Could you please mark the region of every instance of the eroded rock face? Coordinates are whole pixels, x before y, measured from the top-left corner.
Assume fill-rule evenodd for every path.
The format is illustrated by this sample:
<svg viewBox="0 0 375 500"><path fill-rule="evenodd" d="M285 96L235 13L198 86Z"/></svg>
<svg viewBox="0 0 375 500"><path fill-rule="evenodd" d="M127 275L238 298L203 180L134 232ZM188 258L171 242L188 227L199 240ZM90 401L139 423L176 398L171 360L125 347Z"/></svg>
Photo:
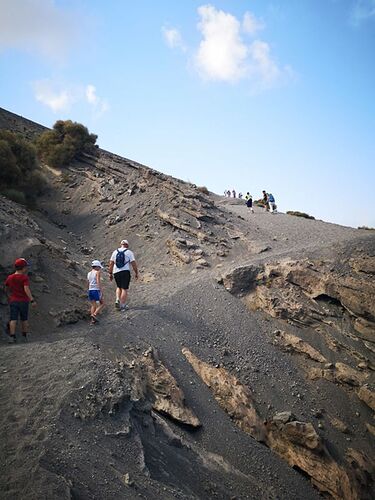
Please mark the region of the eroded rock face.
<svg viewBox="0 0 375 500"><path fill-rule="evenodd" d="M370 408L375 412L375 392L367 385L363 385L359 390L357 393L358 397Z"/></svg>
<svg viewBox="0 0 375 500"><path fill-rule="evenodd" d="M317 368L311 368L309 371L309 375L312 380L320 378L324 378L330 381L351 386L359 386L364 383L368 376L368 375L352 368L346 364L338 362L333 365L332 364L332 368L323 369Z"/></svg>
<svg viewBox="0 0 375 500"><path fill-rule="evenodd" d="M258 441L265 442L265 431L263 422L257 414L253 402L252 396L249 390L239 383L237 379L222 368L215 368L208 364L200 360L187 349L181 350L185 356L198 374L206 384L212 391L216 400L231 417L234 422L244 431L248 433Z"/></svg>
<svg viewBox="0 0 375 500"><path fill-rule="evenodd" d="M275 344L276 344L281 346L288 350L292 350L303 355L308 358L321 363L326 363L327 361L325 357L317 350L308 343L304 341L298 337L289 333L283 331L279 331L276 333Z"/></svg>
<svg viewBox="0 0 375 500"><path fill-rule="evenodd" d="M256 439L263 442L276 453L290 464L310 476L312 482L320 491L329 495L333 498L349 500L371 498L371 490L374 474L374 464L360 452L353 450L348 451L348 462L344 464L339 463L332 457L325 444L314 428L311 423L301 422L296 419L291 412L276 413L274 417L265 422L261 418L257 411L249 389L242 385L236 378L223 368L216 368L200 360L185 347L182 351L196 372L213 392L215 398L219 404L231 417L236 425Z"/></svg>
<svg viewBox="0 0 375 500"><path fill-rule="evenodd" d="M131 356L125 361L121 361L115 366L108 364L102 371L96 380L84 387L76 405L75 416L82 419L91 419L102 413L115 414L120 405L126 402L148 401L151 408L181 423L195 428L201 426L198 419L185 403L184 394L169 371L162 363L153 349L149 348L140 356L135 357Z"/></svg>
<svg viewBox="0 0 375 500"><path fill-rule="evenodd" d="M222 278L227 290L236 295L245 296L245 300L250 308L263 310L272 316L288 320L300 325L311 326L316 328L325 323L340 328L344 312L346 312L351 323L353 335L368 341L375 342L375 282L373 278L373 269L375 265L375 257L369 256L361 256L357 258L353 257L348 261L336 263L331 262L303 260L295 261L288 260L264 265L260 267L251 265L237 268Z"/></svg>
<svg viewBox="0 0 375 500"><path fill-rule="evenodd" d="M166 415L181 423L195 428L200 426L200 422L194 414L186 405L183 393L176 381L167 368L162 364L154 350L150 348L134 363L136 374L136 381L138 397L142 396L146 398L147 392L151 392L153 400L153 408L157 411Z"/></svg>

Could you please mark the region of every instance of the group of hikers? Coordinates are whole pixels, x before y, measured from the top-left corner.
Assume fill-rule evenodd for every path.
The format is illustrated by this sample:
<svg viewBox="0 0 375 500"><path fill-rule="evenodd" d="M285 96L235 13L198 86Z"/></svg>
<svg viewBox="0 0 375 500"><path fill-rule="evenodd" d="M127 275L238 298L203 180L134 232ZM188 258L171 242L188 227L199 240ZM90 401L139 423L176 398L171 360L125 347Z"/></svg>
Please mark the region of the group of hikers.
<svg viewBox="0 0 375 500"><path fill-rule="evenodd" d="M8 276L5 282L5 289L8 296L10 311L10 319L7 325L7 331L11 341L17 342L16 329L18 320L20 319L23 339L27 340L29 329L28 316L30 303L34 307L36 303L30 289L30 284L28 276L28 262L23 258L17 258L14 263L15 272ZM109 261L109 281L115 280L116 286L116 295L115 308L123 313L127 308L128 291L131 279L130 267L132 267L136 280L140 276L133 252L129 248L129 242L125 239L120 241L120 247L113 252ZM91 269L87 275L88 299L90 303L90 316L92 325L98 323L98 317L105 306L102 283L102 274L103 266L100 260L92 260ZM275 213L277 209L274 196L263 189L262 196L262 201L266 211ZM247 206L254 214L252 196L248 191L244 197L242 193L238 193L238 198L244 199ZM224 195L236 198L235 189L225 191Z"/></svg>
<svg viewBox="0 0 375 500"><path fill-rule="evenodd" d="M253 201L252 196L248 191L244 197L242 192L236 193L235 189L231 190L224 190L224 197L229 197L241 199L245 198L245 203L252 213L254 213L253 206ZM267 212L275 213L277 212L277 208L274 197L271 193L267 193L264 189L262 192L262 203L264 207Z"/></svg>
<svg viewBox="0 0 375 500"><path fill-rule="evenodd" d="M28 314L29 316L29 305L36 306L36 302L30 289L30 283L28 275L28 262L23 258L17 258L14 263L14 272L8 276L5 282L5 288L8 298L10 313L10 319L7 324L7 332L11 342L17 342L16 330L18 320L21 320L21 328L22 336L25 341L28 339L29 329ZM109 277L110 281L115 280L116 286L116 291L115 308L123 313L127 308L128 291L131 279L130 265L132 267L136 279L140 278L137 264L135 260L134 253L130 250L128 241L124 239L120 242L120 247L115 250L110 257L109 266ZM91 324L95 324L99 321L98 317L105 305L102 282L102 274L103 264L98 260L91 261L91 271L88 272L87 277L88 299L90 303L90 312Z"/></svg>

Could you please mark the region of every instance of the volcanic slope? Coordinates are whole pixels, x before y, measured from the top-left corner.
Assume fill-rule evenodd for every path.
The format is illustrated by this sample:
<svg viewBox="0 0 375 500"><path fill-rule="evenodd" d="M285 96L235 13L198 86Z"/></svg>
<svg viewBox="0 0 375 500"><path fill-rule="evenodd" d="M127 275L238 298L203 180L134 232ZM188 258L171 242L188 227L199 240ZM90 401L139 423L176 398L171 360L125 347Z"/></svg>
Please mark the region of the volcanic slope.
<svg viewBox="0 0 375 500"><path fill-rule="evenodd" d="M1 395L1 489L3 498L94 498L198 499L319 498L319 491L335 498L369 498L373 497L374 413L375 407L373 390L375 233L255 209L253 215L239 202L222 198L137 163L99 149L60 171L43 166L50 188L38 201L38 210L29 210L0 197L0 270L2 280L11 269L14 257L22 255L31 261L31 286L39 304L31 313L31 338L27 344L9 345L4 334L0 352L3 381ZM92 259L107 261L121 239L127 237L139 263L141 279L131 284L128 312L120 313L113 308L114 289L104 272L106 309L98 325L89 326L85 296L85 277ZM0 109L0 127L16 130L30 139L44 130L38 125ZM6 300L2 295L0 311L3 326L7 318Z"/></svg>

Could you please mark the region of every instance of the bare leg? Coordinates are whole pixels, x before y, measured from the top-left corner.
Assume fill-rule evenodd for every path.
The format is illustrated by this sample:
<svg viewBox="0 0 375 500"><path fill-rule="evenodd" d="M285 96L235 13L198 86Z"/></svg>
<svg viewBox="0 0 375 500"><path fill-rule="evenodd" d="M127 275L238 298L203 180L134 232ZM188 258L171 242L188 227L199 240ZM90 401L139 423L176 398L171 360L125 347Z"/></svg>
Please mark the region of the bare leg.
<svg viewBox="0 0 375 500"><path fill-rule="evenodd" d="M16 332L17 320L11 320L9 323L9 331L11 336L15 336Z"/></svg>
<svg viewBox="0 0 375 500"><path fill-rule="evenodd" d="M96 304L95 307L94 316L95 316L99 315L102 310L103 309L105 305L103 301L102 303L98 304L100 305Z"/></svg>
<svg viewBox="0 0 375 500"><path fill-rule="evenodd" d="M117 287L116 290L116 301L118 301L119 303L121 294L121 289Z"/></svg>
<svg viewBox="0 0 375 500"><path fill-rule="evenodd" d="M96 309L96 305L95 301L91 301L91 305L90 312L91 315L94 315Z"/></svg>
<svg viewBox="0 0 375 500"><path fill-rule="evenodd" d="M126 303L127 298L128 294L128 290L122 289L121 288L120 305L120 306L124 306Z"/></svg>
<svg viewBox="0 0 375 500"><path fill-rule="evenodd" d="M25 336L28 334L29 330L29 324L27 320L26 321L22 321L21 324L22 331L22 335Z"/></svg>

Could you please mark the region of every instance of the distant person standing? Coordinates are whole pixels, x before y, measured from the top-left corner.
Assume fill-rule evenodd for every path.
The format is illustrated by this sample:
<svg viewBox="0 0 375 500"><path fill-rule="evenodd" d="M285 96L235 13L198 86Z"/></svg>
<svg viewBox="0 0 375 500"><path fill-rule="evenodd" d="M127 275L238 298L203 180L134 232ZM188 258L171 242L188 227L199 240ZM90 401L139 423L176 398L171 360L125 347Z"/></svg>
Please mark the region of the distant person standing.
<svg viewBox="0 0 375 500"><path fill-rule="evenodd" d="M232 193L233 198L236 198L236 192L233 188Z"/></svg>
<svg viewBox="0 0 375 500"><path fill-rule="evenodd" d="M9 335L14 342L17 342L16 334L16 330L18 319L22 320L21 321L22 335L26 341L29 331L28 315L29 309L29 304L36 305L35 301L30 290L30 286L29 279L27 275L27 268L28 264L26 260L22 258L16 259L14 264L15 272L7 277L5 284L6 294L7 292L10 310Z"/></svg>
<svg viewBox="0 0 375 500"><path fill-rule="evenodd" d="M91 323L95 324L99 321L97 317L102 310L104 306L104 302L102 290L101 285L101 271L103 266L99 260L93 260L92 263L92 270L87 274L88 288L88 298L90 302L91 306L90 313L91 319Z"/></svg>
<svg viewBox="0 0 375 500"><path fill-rule="evenodd" d="M247 207L251 210L252 213L254 213L253 207L253 203L252 196L248 191L245 197Z"/></svg>
<svg viewBox="0 0 375 500"><path fill-rule="evenodd" d="M244 198L243 197L243 196L242 192L239 192L238 197L240 199Z"/></svg>
<svg viewBox="0 0 375 500"><path fill-rule="evenodd" d="M110 280L112 281L114 276L117 287L116 292L116 299L115 306L118 310L123 311L127 308L127 304L126 304L131 277L130 270L130 263L132 267L137 280L139 276L137 264L133 252L129 248L128 240L122 240L119 248L112 253L109 264L109 272Z"/></svg>
<svg viewBox="0 0 375 500"><path fill-rule="evenodd" d="M270 207L269 206L268 196L265 190L263 190L262 193L263 195L262 199L264 206L267 212L268 210L269 212Z"/></svg>
<svg viewBox="0 0 375 500"><path fill-rule="evenodd" d="M277 207L276 205L274 196L270 193L266 196L268 197L269 208L271 213L276 213L277 211Z"/></svg>

